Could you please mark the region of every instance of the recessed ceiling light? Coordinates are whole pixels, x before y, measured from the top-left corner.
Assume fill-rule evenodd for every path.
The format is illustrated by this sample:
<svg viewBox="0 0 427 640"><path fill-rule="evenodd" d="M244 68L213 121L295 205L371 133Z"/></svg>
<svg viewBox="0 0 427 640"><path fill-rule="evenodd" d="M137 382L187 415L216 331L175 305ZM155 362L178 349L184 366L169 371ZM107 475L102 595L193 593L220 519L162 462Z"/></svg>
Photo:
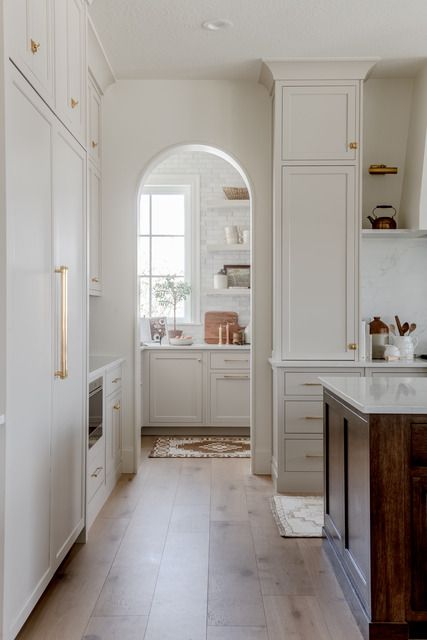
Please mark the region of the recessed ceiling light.
<svg viewBox="0 0 427 640"><path fill-rule="evenodd" d="M216 19L218 20L206 21L202 23L202 27L207 30L214 31L216 31L233 27L233 23L229 20L225 19Z"/></svg>

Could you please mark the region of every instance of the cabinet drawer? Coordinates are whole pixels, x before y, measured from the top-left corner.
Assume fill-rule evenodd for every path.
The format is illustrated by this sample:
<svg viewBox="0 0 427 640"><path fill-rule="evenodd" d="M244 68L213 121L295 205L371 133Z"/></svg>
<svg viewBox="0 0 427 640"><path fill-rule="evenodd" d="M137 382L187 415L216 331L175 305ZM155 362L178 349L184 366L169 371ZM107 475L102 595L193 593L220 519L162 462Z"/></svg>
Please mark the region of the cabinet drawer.
<svg viewBox="0 0 427 640"><path fill-rule="evenodd" d="M122 388L122 366L118 366L106 372L106 395L108 396L112 393Z"/></svg>
<svg viewBox="0 0 427 640"><path fill-rule="evenodd" d="M323 429L323 405L321 401L285 401L285 433L322 433Z"/></svg>
<svg viewBox="0 0 427 640"><path fill-rule="evenodd" d="M285 395L308 396L322 396L323 392L323 387L319 380L319 377L329 376L332 377L340 377L344 376L349 377L360 377L360 372L356 371L340 372L330 371L320 371L307 372L291 372L285 373Z"/></svg>
<svg viewBox="0 0 427 640"><path fill-rule="evenodd" d="M285 467L286 471L294 471L321 472L323 468L323 439L311 439L301 440L297 439L293 440L287 439L285 442Z"/></svg>
<svg viewBox="0 0 427 640"><path fill-rule="evenodd" d="M105 480L105 437L102 437L98 442L90 451L88 457L88 468L87 491L87 503L91 500L100 487L104 484Z"/></svg>
<svg viewBox="0 0 427 640"><path fill-rule="evenodd" d="M210 358L210 365L211 369L226 369L249 370L250 366L250 355L247 351L246 353L211 353Z"/></svg>

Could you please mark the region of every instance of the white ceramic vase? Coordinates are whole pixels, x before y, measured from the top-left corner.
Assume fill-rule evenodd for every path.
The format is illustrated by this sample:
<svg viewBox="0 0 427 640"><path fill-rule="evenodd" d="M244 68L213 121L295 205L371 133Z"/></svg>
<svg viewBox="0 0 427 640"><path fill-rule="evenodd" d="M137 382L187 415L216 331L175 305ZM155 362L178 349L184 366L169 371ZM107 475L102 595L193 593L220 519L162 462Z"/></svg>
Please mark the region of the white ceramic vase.
<svg viewBox="0 0 427 640"><path fill-rule="evenodd" d="M417 338L409 335L407 336L393 336L393 344L399 349L400 353L400 360L410 360L414 359L414 354L415 348L418 343Z"/></svg>

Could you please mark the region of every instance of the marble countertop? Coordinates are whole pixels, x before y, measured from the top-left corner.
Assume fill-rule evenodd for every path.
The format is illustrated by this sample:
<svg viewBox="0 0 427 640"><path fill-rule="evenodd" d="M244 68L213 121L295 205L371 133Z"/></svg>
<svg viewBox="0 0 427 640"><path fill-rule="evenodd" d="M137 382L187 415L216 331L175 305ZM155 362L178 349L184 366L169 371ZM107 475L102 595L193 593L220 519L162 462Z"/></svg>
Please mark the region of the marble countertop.
<svg viewBox="0 0 427 640"><path fill-rule="evenodd" d="M228 350L245 351L249 351L252 345L219 345L217 344L195 343L188 346L177 346L166 344L162 345L156 344L145 344L141 345L141 351L148 350L217 350ZM426 365L427 367L427 360Z"/></svg>
<svg viewBox="0 0 427 640"><path fill-rule="evenodd" d="M322 368L382 368L386 369L405 368L423 368L427 369L427 360L416 358L413 360L401 360L388 362L383 360L371 360L349 361L280 361L270 358L269 361L273 368L295 367Z"/></svg>
<svg viewBox="0 0 427 640"><path fill-rule="evenodd" d="M328 377L319 378L324 387L360 412L367 414L427 414L427 377L376 377Z"/></svg>
<svg viewBox="0 0 427 640"><path fill-rule="evenodd" d="M124 362L124 358L116 356L98 355L90 355L89 358L89 373L91 380L98 375L102 375L106 369L108 369L118 365Z"/></svg>

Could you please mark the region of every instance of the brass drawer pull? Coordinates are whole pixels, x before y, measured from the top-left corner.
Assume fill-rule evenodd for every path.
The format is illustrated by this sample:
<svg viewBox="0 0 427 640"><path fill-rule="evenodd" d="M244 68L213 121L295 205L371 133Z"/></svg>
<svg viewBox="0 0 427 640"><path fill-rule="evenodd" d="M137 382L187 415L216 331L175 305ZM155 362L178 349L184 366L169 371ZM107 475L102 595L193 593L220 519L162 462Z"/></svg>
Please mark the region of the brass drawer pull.
<svg viewBox="0 0 427 640"><path fill-rule="evenodd" d="M354 150L358 149L358 143L356 142L350 142L349 145L349 149Z"/></svg>
<svg viewBox="0 0 427 640"><path fill-rule="evenodd" d="M302 384L304 385L302 386L322 386L322 384L320 383L311 383L307 382Z"/></svg>
<svg viewBox="0 0 427 640"><path fill-rule="evenodd" d="M306 416L305 415L304 420L323 420L323 416L318 417L316 416Z"/></svg>
<svg viewBox="0 0 427 640"><path fill-rule="evenodd" d="M349 350L356 351L358 347L359 346L355 343L350 343L348 346Z"/></svg>
<svg viewBox="0 0 427 640"><path fill-rule="evenodd" d="M40 47L40 43L35 41L32 38L30 42L31 44L31 51L33 54L37 54Z"/></svg>
<svg viewBox="0 0 427 640"><path fill-rule="evenodd" d="M224 375L224 378L229 379L249 379L249 375Z"/></svg>
<svg viewBox="0 0 427 640"><path fill-rule="evenodd" d="M120 403L116 403L113 407L114 410L119 411L121 409L121 405Z"/></svg>
<svg viewBox="0 0 427 640"><path fill-rule="evenodd" d="M249 362L249 360L247 359L224 359L224 362Z"/></svg>
<svg viewBox="0 0 427 640"><path fill-rule="evenodd" d="M90 475L92 476L90 477L97 478L99 474L103 469L102 465L101 467L96 468L94 472Z"/></svg>
<svg viewBox="0 0 427 640"><path fill-rule="evenodd" d="M121 377L117 377L116 379L115 377L112 381L112 383L116 383L120 381L121 381Z"/></svg>
<svg viewBox="0 0 427 640"><path fill-rule="evenodd" d="M323 454L305 454L305 458L309 458L307 459L314 458L323 458Z"/></svg>
<svg viewBox="0 0 427 640"><path fill-rule="evenodd" d="M71 108L74 109L79 105L79 101L73 98L72 97L70 102L71 104Z"/></svg>

